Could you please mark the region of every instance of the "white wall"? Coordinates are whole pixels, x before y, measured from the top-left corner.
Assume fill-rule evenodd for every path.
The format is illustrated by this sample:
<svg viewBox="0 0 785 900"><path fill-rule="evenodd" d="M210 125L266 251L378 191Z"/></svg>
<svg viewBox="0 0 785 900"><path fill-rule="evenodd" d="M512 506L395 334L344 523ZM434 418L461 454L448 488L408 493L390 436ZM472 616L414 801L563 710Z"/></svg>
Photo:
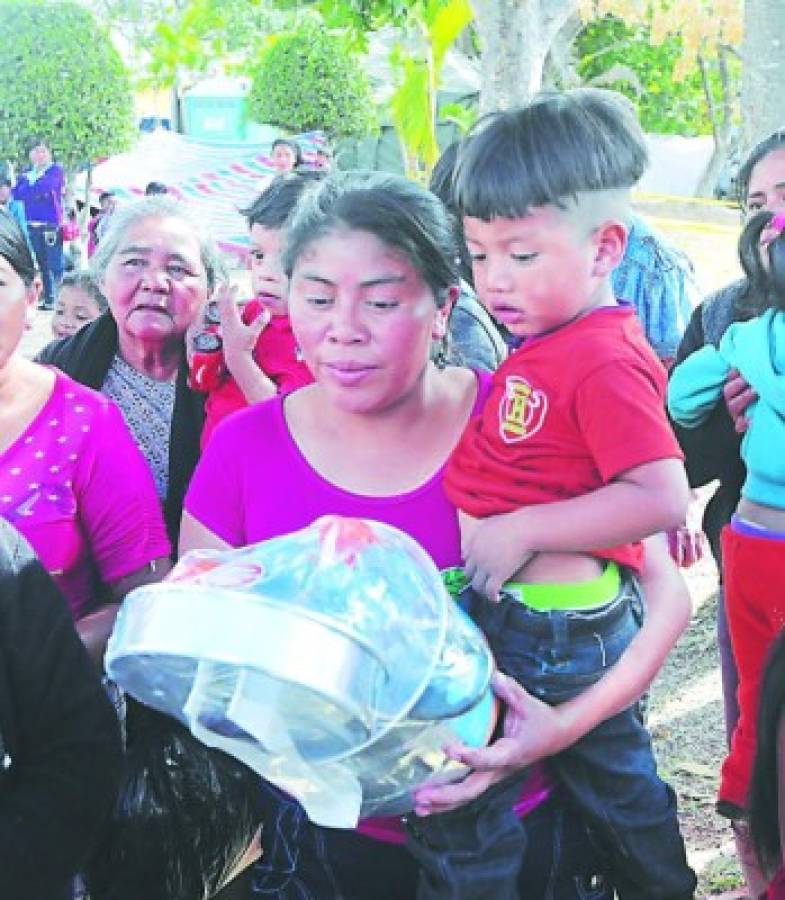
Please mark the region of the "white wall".
<svg viewBox="0 0 785 900"><path fill-rule="evenodd" d="M646 192L673 195L693 196L702 173L710 158L714 142L710 136L692 137L685 137L669 135L647 135L650 155L650 165L639 184L639 189Z"/></svg>

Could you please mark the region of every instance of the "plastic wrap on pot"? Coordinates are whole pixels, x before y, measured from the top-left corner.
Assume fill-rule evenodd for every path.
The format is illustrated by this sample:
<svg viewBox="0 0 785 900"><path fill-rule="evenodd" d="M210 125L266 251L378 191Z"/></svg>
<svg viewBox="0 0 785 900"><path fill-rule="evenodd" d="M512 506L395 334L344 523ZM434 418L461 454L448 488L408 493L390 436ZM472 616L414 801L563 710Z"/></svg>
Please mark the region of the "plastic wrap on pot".
<svg viewBox="0 0 785 900"><path fill-rule="evenodd" d="M324 517L301 531L238 550L187 553L165 582L136 589L124 601L107 651L106 665L109 676L139 701L179 718L205 744L225 750L301 801L312 821L325 825L351 828L360 816L410 809L412 789L431 778L454 777L461 770L444 756L441 747L454 734L477 746L485 741L492 728L494 711L489 689L492 659L482 634L448 596L432 560L414 540L391 526L363 520Z"/></svg>

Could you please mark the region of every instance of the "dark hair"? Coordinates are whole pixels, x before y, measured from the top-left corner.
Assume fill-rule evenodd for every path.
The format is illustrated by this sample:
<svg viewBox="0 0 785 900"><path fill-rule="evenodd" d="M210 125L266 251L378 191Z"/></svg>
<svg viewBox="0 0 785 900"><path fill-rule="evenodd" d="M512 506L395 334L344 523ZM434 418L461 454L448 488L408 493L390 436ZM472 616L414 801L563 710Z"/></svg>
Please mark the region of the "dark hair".
<svg viewBox="0 0 785 900"><path fill-rule="evenodd" d="M330 175L316 189L303 195L290 222L283 257L283 269L290 278L299 257L311 243L338 229L356 230L372 234L385 244L403 253L432 290L437 306L441 307L447 301L446 290L458 281L455 242L447 213L442 203L423 187L403 177L380 173L353 172Z"/></svg>
<svg viewBox="0 0 785 900"><path fill-rule="evenodd" d="M70 288L82 290L90 296L95 302L101 312L105 311L108 307L107 300L101 292L93 276L87 271L80 272L67 272L63 276L58 289L58 294L65 288Z"/></svg>
<svg viewBox="0 0 785 900"><path fill-rule="evenodd" d="M150 196L168 194L168 187L163 183L158 181L150 181L145 188L145 196Z"/></svg>
<svg viewBox="0 0 785 900"><path fill-rule="evenodd" d="M0 207L0 256L4 257L13 269L27 286L32 283L37 273L35 262L24 235L17 222L8 210Z"/></svg>
<svg viewBox="0 0 785 900"><path fill-rule="evenodd" d="M785 775L779 771L778 737L785 708L785 631L781 631L770 647L760 686L760 703L757 721L757 744L749 794L749 820L752 843L763 869L773 873L780 864L780 826L778 811L779 782Z"/></svg>
<svg viewBox="0 0 785 900"><path fill-rule="evenodd" d="M785 238L781 235L774 239L765 250L769 257L769 269L764 268L760 239L762 233L774 217L772 212L764 210L756 214L748 220L739 239L738 250L740 263L746 277L746 283L744 292L738 303L739 312L746 318L754 317L769 308L785 309L785 286L782 282L782 255L785 250Z"/></svg>
<svg viewBox="0 0 785 900"><path fill-rule="evenodd" d="M745 209L752 172L756 165L773 151L785 149L785 127L773 132L753 147L740 167L736 179L736 186L737 200L741 208Z"/></svg>
<svg viewBox="0 0 785 900"><path fill-rule="evenodd" d="M288 146L294 152L295 158L295 167L302 165L303 161L302 152L300 145L296 140L287 138L277 138L272 142L271 152L274 151L277 146Z"/></svg>
<svg viewBox="0 0 785 900"><path fill-rule="evenodd" d="M242 858L262 820L259 779L243 765L222 752L204 746L174 719L145 708L139 708L131 722L135 736L129 739L117 801L100 846L88 866L86 878L92 900L186 900L212 896Z"/></svg>
<svg viewBox="0 0 785 900"><path fill-rule="evenodd" d="M429 183L429 188L442 202L450 215L457 245L459 272L461 278L473 287L474 283L470 255L465 242L462 219L454 195L454 174L460 146L460 141L454 141L444 150L434 166Z"/></svg>
<svg viewBox="0 0 785 900"><path fill-rule="evenodd" d="M27 141L26 148L28 153L38 146L44 146L52 153L52 147L47 139L39 135L34 135Z"/></svg>
<svg viewBox="0 0 785 900"><path fill-rule="evenodd" d="M307 172L287 173L276 176L248 208L239 210L247 219L249 228L255 224L271 229L282 229L293 211L306 188L324 177L322 172Z"/></svg>
<svg viewBox="0 0 785 900"><path fill-rule="evenodd" d="M111 191L104 191L99 194L99 203L106 199L112 198L116 195Z"/></svg>
<svg viewBox="0 0 785 900"><path fill-rule="evenodd" d="M614 92L591 88L583 88L566 92L542 94L525 107L491 114L481 119L461 146L454 176L454 197L462 213L488 221L496 217L518 218L524 216L533 208L549 205L564 207L567 200L574 199L582 192L630 188L639 180L649 160L642 130L629 101Z"/></svg>

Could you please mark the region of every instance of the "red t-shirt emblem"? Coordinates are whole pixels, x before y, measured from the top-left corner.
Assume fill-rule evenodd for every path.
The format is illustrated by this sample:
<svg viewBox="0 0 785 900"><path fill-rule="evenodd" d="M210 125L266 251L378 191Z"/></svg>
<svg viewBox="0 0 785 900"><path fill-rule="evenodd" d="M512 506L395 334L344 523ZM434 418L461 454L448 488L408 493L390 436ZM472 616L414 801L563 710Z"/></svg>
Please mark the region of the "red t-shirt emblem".
<svg viewBox="0 0 785 900"><path fill-rule="evenodd" d="M524 378L518 375L509 375L505 382L505 392L499 407L499 429L501 438L508 444L520 442L534 435L543 425L548 406L547 397L541 390L536 389Z"/></svg>

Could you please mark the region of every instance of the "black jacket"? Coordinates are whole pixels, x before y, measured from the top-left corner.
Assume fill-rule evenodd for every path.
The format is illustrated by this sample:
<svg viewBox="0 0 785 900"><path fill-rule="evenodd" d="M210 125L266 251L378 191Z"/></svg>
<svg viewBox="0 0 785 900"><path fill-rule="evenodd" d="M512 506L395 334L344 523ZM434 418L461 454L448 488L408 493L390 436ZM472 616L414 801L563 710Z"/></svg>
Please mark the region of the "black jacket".
<svg viewBox="0 0 785 900"><path fill-rule="evenodd" d="M177 547L184 497L199 456L199 442L204 420L204 401L202 396L190 390L187 384L188 371L185 355L177 376L174 409L170 434L170 446L168 471L169 485L164 504L164 516L173 548ZM117 326L110 312L106 312L72 336L51 343L35 357L38 362L55 366L80 383L100 391L118 349L118 335Z"/></svg>
<svg viewBox="0 0 785 900"><path fill-rule="evenodd" d="M115 802L121 767L121 749L117 717L73 625L66 602L23 538L5 521L0 518L0 896L5 900L51 900L63 897L69 878L84 865Z"/></svg>
<svg viewBox="0 0 785 900"><path fill-rule="evenodd" d="M702 424L694 428L687 428L674 424L674 429L685 456L687 472L691 487L699 487L719 479L720 486L707 505L704 513L703 528L709 540L714 558L720 563L720 531L729 521L738 503L747 472L740 454L741 435L737 434L724 403L720 403ZM695 309L678 349L676 360L677 364L707 344L717 345L729 325L747 317L741 307L747 282L741 281L730 285L712 295Z"/></svg>

